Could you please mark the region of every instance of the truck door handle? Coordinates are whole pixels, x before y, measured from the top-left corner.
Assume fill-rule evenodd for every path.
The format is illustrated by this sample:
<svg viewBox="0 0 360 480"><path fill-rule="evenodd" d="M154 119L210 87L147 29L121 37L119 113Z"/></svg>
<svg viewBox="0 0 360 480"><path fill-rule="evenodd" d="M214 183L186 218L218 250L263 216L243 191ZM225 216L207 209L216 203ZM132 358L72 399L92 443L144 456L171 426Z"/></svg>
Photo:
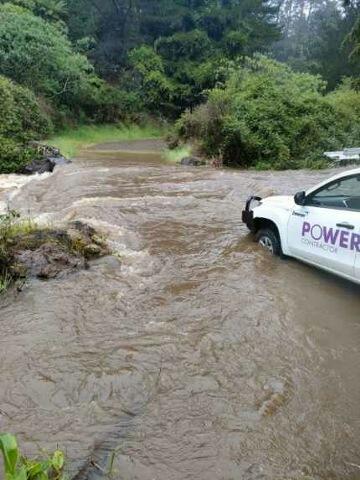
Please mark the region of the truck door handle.
<svg viewBox="0 0 360 480"><path fill-rule="evenodd" d="M348 229L350 230L354 230L355 228L355 226L350 224L346 222L342 223L339 223L335 226L342 228Z"/></svg>
<svg viewBox="0 0 360 480"><path fill-rule="evenodd" d="M293 211L292 215L295 216L302 217L306 217L307 215L307 213L302 213L294 211Z"/></svg>

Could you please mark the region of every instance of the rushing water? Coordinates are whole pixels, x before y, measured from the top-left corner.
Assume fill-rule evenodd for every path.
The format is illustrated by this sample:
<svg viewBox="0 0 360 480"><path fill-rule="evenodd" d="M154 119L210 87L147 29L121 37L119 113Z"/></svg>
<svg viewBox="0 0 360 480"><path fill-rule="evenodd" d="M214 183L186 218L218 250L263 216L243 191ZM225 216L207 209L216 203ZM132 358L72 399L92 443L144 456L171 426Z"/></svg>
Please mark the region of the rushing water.
<svg viewBox="0 0 360 480"><path fill-rule="evenodd" d="M112 152L105 148L92 151L51 175L23 185L12 198L11 205L51 223L82 218L108 235L120 258L107 258L97 261L90 269L50 282L33 281L22 293L0 299L0 429L16 433L26 453L33 453L39 446L52 449L59 445L69 456L72 474L79 479L101 478L101 471L90 463L105 469L110 454L115 451L114 478L125 480L240 480L300 478L303 474L324 480L359 478L360 470L360 289L356 286L289 259L284 261L267 255L253 243L241 221L241 210L248 194L292 193L328 177L330 172L298 172L264 173L185 168L161 163L157 155Z"/></svg>

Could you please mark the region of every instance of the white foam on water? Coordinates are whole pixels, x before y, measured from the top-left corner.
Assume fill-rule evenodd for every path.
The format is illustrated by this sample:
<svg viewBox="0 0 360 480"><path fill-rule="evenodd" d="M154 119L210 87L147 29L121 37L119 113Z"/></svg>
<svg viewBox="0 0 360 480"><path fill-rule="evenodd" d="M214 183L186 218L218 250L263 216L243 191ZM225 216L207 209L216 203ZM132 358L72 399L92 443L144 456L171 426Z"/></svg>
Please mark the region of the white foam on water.
<svg viewBox="0 0 360 480"><path fill-rule="evenodd" d="M157 201L168 204L174 203L172 197L157 195L150 195L152 196L130 197L113 197L109 196L99 197L91 197L83 198L74 202L71 207L77 207L93 205L100 206L105 204L118 205L129 204L132 206L143 206L143 204L147 202L147 198L151 198L151 202Z"/></svg>
<svg viewBox="0 0 360 480"><path fill-rule="evenodd" d="M0 214L4 213L6 211L7 207L7 202L0 201Z"/></svg>
<svg viewBox="0 0 360 480"><path fill-rule="evenodd" d="M89 217L77 217L71 219L74 221L79 221L84 223L92 227L99 232L115 240L127 233L129 231L118 225L110 223L109 222ZM64 219L67 221L67 218Z"/></svg>
<svg viewBox="0 0 360 480"><path fill-rule="evenodd" d="M81 199L74 202L71 206L72 207L79 207L84 206L95 205L97 206L106 203L112 203L117 202L122 199L120 199L117 197L86 197Z"/></svg>
<svg viewBox="0 0 360 480"><path fill-rule="evenodd" d="M53 173L47 172L47 173L31 175L4 174L0 174L0 213L6 211L10 203L13 199L21 190L24 186L33 181L40 181L45 179L49 177Z"/></svg>
<svg viewBox="0 0 360 480"><path fill-rule="evenodd" d="M52 226L53 223L55 223L54 220L54 214L52 213L42 213L34 216L33 219L36 224L41 227L47 227Z"/></svg>
<svg viewBox="0 0 360 480"><path fill-rule="evenodd" d="M113 254L123 259L132 264L136 264L135 269L138 270L143 264L145 258L150 257L149 253L147 250L131 248L124 240L125 235L129 238L133 237L134 233L123 227L101 220L96 219L89 217L72 216L71 221L79 221L95 229L100 234L104 236L109 247ZM65 223L67 223L69 219L65 218Z"/></svg>

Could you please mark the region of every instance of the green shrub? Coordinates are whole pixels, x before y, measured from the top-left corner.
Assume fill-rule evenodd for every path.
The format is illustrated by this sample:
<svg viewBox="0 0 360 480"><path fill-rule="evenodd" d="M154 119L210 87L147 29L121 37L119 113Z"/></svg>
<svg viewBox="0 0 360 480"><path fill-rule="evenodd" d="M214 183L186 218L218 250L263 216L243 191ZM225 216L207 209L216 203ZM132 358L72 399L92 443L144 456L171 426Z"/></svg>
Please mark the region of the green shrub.
<svg viewBox="0 0 360 480"><path fill-rule="evenodd" d="M64 455L59 449L45 459L39 459L31 460L21 455L16 439L13 435L7 434L0 434L0 451L3 453L5 480L65 480L65 476L63 475L64 463Z"/></svg>
<svg viewBox="0 0 360 480"><path fill-rule="evenodd" d="M246 59L241 66L229 68L228 78L223 88L216 88L210 91L207 102L192 113L186 112L177 123L178 136L186 140L194 139L199 140L204 153L210 156L221 155L226 164L257 168L266 166L277 169L294 168L313 165L317 167L323 164L321 158L324 151L354 145L359 138L360 119L359 110L360 95L347 84L331 95L324 95L326 85L320 77L308 74L296 73L287 66L257 54L253 59Z"/></svg>
<svg viewBox="0 0 360 480"><path fill-rule="evenodd" d="M3 76L0 76L0 102L1 106L0 129L0 135L5 137L8 136L17 141L26 141L32 139L40 138L50 133L52 128L50 120L41 109L38 102L33 93L29 90L16 84Z"/></svg>
<svg viewBox="0 0 360 480"><path fill-rule="evenodd" d="M30 160L36 156L36 151L30 148L26 147L21 144L16 142L9 138L0 136L0 174L13 173L19 172Z"/></svg>
<svg viewBox="0 0 360 480"><path fill-rule="evenodd" d="M29 90L16 84L5 77L0 76L0 102L1 106L0 129L0 173L10 173L19 171L32 157L35 153L32 149L27 147L26 144L29 140L38 140L51 133L52 129L51 122L47 116L40 107L38 102L33 93Z"/></svg>
<svg viewBox="0 0 360 480"><path fill-rule="evenodd" d="M336 112L336 125L337 134L341 139L342 145L349 147L358 147L360 142L360 91L353 88L354 83L352 79L345 79L341 85L333 92L327 95L327 101L332 105Z"/></svg>
<svg viewBox="0 0 360 480"><path fill-rule="evenodd" d="M84 99L81 108L85 116L84 120L90 123L89 120L93 123L117 123L126 120L133 120L134 116L141 110L141 102L138 95L133 92L129 92L112 86L107 84L101 80L98 80L97 88L90 91L88 97Z"/></svg>
<svg viewBox="0 0 360 480"><path fill-rule="evenodd" d="M29 88L34 91L36 95L44 95L55 105L67 105L69 109L77 111L88 98L93 89L97 88L98 80L90 63L85 56L75 52L70 42L60 27L35 15L30 10L8 3L0 5L0 73Z"/></svg>
<svg viewBox="0 0 360 480"><path fill-rule="evenodd" d="M8 3L0 4L0 74L12 79L17 83L30 89L38 96L42 97L51 107L51 115L55 124L62 127L67 124L69 119L82 122L117 122L139 111L142 105L138 95L110 86L96 75L93 67L86 56L77 52L68 38L63 23L49 21L49 16L55 15L54 20L61 18L64 2L55 2L53 6L47 2L18 0L21 6ZM145 70L152 71L158 67L151 64L151 58L156 58L156 54L152 57L147 58L148 50L137 49L141 58L133 58L142 75ZM152 91L145 92L145 97L149 93L149 103L153 105L158 101L164 90L157 84L153 89L159 86L159 96L154 100ZM28 108L23 97L24 107ZM37 119L29 117L30 122Z"/></svg>

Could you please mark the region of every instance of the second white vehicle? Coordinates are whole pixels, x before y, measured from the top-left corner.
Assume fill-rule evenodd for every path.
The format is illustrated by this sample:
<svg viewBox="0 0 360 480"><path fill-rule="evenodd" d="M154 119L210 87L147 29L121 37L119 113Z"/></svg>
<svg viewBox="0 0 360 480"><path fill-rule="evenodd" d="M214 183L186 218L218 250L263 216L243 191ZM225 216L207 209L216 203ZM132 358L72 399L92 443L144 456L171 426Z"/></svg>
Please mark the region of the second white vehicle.
<svg viewBox="0 0 360 480"><path fill-rule="evenodd" d="M353 170L341 173L307 191L298 192L295 196L275 196L264 199L257 197L251 197L247 202L243 215L243 220L251 231L255 234L256 240L273 254L282 254L293 257L360 284L360 167Z"/></svg>

